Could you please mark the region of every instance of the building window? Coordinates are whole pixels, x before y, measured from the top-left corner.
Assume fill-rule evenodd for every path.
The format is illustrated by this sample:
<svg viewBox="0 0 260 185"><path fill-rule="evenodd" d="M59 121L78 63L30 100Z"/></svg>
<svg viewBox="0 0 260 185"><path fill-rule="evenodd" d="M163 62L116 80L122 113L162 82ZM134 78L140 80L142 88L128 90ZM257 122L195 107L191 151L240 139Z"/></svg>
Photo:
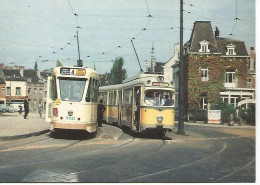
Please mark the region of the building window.
<svg viewBox="0 0 260 185"><path fill-rule="evenodd" d="M1 89L1 94L5 94L5 88L3 86Z"/></svg>
<svg viewBox="0 0 260 185"><path fill-rule="evenodd" d="M229 70L227 71L226 72L226 83L235 83L235 70Z"/></svg>
<svg viewBox="0 0 260 185"><path fill-rule="evenodd" d="M16 95L20 95L21 93L21 87L16 87Z"/></svg>
<svg viewBox="0 0 260 185"><path fill-rule="evenodd" d="M226 56L227 55L236 55L235 50L236 46L232 44L230 44L226 46L227 48Z"/></svg>
<svg viewBox="0 0 260 185"><path fill-rule="evenodd" d="M33 80L31 78L27 78L27 82L31 82Z"/></svg>
<svg viewBox="0 0 260 185"><path fill-rule="evenodd" d="M206 66L201 66L201 80L204 81L208 81L208 67Z"/></svg>
<svg viewBox="0 0 260 185"><path fill-rule="evenodd" d="M29 95L31 91L31 88L28 88L27 91L28 93L27 94Z"/></svg>
<svg viewBox="0 0 260 185"><path fill-rule="evenodd" d="M248 88L252 88L252 80L250 79L248 79Z"/></svg>
<svg viewBox="0 0 260 185"><path fill-rule="evenodd" d="M10 97L10 87L7 87L7 90L6 95L9 95Z"/></svg>
<svg viewBox="0 0 260 185"><path fill-rule="evenodd" d="M238 97L231 97L230 100L230 104L234 106L234 108L236 108L238 103Z"/></svg>
<svg viewBox="0 0 260 185"><path fill-rule="evenodd" d="M222 101L225 103L228 103L229 101L228 102L229 98L227 97L222 97Z"/></svg>
<svg viewBox="0 0 260 185"><path fill-rule="evenodd" d="M201 41L200 44L201 48L200 48L199 52L208 53L210 52L209 47L208 49L209 43L210 42L203 40L205 41Z"/></svg>
<svg viewBox="0 0 260 185"><path fill-rule="evenodd" d="M207 103L208 105L207 98L205 97L201 97L200 102L200 109L208 110L207 109Z"/></svg>

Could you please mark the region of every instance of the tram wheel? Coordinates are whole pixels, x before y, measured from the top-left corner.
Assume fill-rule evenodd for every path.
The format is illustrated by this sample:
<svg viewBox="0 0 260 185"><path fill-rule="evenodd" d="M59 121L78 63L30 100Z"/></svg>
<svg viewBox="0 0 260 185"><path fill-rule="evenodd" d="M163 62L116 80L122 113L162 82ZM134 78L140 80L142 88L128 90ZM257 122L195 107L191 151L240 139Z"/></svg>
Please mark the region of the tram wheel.
<svg viewBox="0 0 260 185"><path fill-rule="evenodd" d="M166 131L162 130L163 131L158 131L157 134L160 138L163 137L165 137Z"/></svg>
<svg viewBox="0 0 260 185"><path fill-rule="evenodd" d="M56 134L57 136L57 131L55 130L51 130L50 132L50 136L51 138L55 138Z"/></svg>
<svg viewBox="0 0 260 185"><path fill-rule="evenodd" d="M130 131L130 128L124 125L122 125L122 131L127 133L128 132Z"/></svg>
<svg viewBox="0 0 260 185"><path fill-rule="evenodd" d="M90 135L92 138L96 138L97 136L97 131L90 133Z"/></svg>

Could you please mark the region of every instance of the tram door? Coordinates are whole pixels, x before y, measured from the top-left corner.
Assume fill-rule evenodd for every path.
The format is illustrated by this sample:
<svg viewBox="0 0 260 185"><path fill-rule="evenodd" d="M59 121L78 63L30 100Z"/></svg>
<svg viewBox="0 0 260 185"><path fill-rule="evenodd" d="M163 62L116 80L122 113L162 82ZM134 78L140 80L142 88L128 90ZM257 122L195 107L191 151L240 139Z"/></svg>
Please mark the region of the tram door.
<svg viewBox="0 0 260 185"><path fill-rule="evenodd" d="M50 76L48 76L47 85L47 97L46 106L45 121L47 122L51 122L51 111L52 97L51 97L53 86L53 78Z"/></svg>
<svg viewBox="0 0 260 185"><path fill-rule="evenodd" d="M122 126L121 120L122 112L122 90L118 90L118 125L121 126Z"/></svg>
<svg viewBox="0 0 260 185"><path fill-rule="evenodd" d="M139 86L135 87L133 87L133 95L132 112L133 117L132 122L132 126L133 130L135 130L139 131L140 121L140 107L141 91L141 87Z"/></svg>

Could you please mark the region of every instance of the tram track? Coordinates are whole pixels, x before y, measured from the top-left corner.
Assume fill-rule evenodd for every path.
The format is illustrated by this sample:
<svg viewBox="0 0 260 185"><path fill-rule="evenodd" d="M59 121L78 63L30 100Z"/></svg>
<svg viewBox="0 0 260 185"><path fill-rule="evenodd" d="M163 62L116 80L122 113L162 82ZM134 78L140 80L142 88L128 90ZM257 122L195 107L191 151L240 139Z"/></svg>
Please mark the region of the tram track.
<svg viewBox="0 0 260 185"><path fill-rule="evenodd" d="M33 158L30 158L30 162L23 163L27 160L22 160L16 161L12 163L5 164L0 166L0 170L2 169L9 168L25 166L34 165L42 164L50 162L56 162L60 160L54 160L54 159L39 161L37 162L33 161ZM47 154L49 155L56 152L61 150L66 149L69 147L76 146L74 145L78 145L84 140L78 140L73 143L71 143L67 145L61 147L52 151L44 152L40 154L42 155L37 155L37 158L44 156ZM91 152L86 155L84 155L84 157L89 155L101 153L122 147L134 141L136 139L132 139L134 140L131 140L121 144L115 146L107 149L95 151ZM4 152L0 150L0 154L2 152ZM15 163L19 163L20 164L15 164Z"/></svg>
<svg viewBox="0 0 260 185"><path fill-rule="evenodd" d="M255 163L255 158L253 159L248 161L243 165L233 170L227 174L223 176L216 179L217 180L211 181L214 183L220 182L225 179L232 176L233 175L247 168L254 163ZM251 146L255 149L255 144L252 144L250 141L246 140Z"/></svg>
<svg viewBox="0 0 260 185"><path fill-rule="evenodd" d="M30 162L28 162L25 161L29 160L26 158L24 160L20 160L12 161L11 163L3 164L0 166L0 169L15 167L23 166L23 165L27 164L27 165L40 163L42 162L36 162L32 160L35 158L30 158ZM71 143L56 150L45 152L40 153L42 154L37 155L37 159L38 158L45 156L47 154L49 155L56 152L69 147L73 146L77 144L82 141L77 141L73 143ZM9 151L6 149L4 150L0 150L0 153L3 152ZM25 162L26 162L27 163L23 163ZM32 148L33 150L33 147Z"/></svg>
<svg viewBox="0 0 260 185"><path fill-rule="evenodd" d="M8 141L4 141L2 145L0 145L0 153L5 150L7 150L13 148L17 148L17 147L21 148L22 146L26 146L30 144L34 144L35 143L44 141L52 139L50 138L42 138L44 139L39 139L32 141L27 142L19 145L16 144L17 142L17 140L13 141L15 140ZM8 144L9 145L13 143L15 143L16 145L10 147L6 147L6 148L4 147ZM2 148L3 147L5 148Z"/></svg>
<svg viewBox="0 0 260 185"><path fill-rule="evenodd" d="M237 173L243 170L248 167L254 163L255 163L255 159L251 160L244 165L240 167L239 167L227 174L211 182L215 183L220 182L225 179L229 177L230 177L236 173Z"/></svg>
<svg viewBox="0 0 260 185"><path fill-rule="evenodd" d="M220 155L227 149L227 145L225 141L224 142L222 137L223 144L221 149L217 152L216 153L198 160L188 163L181 165L175 168L171 168L164 170L148 174L140 176L122 181L120 181L121 183L130 182L137 182L134 180L138 180L154 176L159 175L170 172L179 170L183 168L191 167L191 166L199 164L204 162L210 159L212 159ZM226 174L221 177L219 177L215 180L209 182L219 182L224 179L229 177L239 172L253 164L255 162L255 158L244 163L242 166L238 167L230 172ZM233 137L232 139L234 139Z"/></svg>
<svg viewBox="0 0 260 185"><path fill-rule="evenodd" d="M199 163L210 159L215 157L225 151L227 147L226 143L224 141L224 144L223 144L221 149L216 153L203 158L189 163L183 164L175 168L170 168L165 170L159 171L152 173L144 175L129 179L122 181L120 182L132 182L132 181L141 179L153 176L158 175L172 171L179 170L179 169L188 167Z"/></svg>
<svg viewBox="0 0 260 185"><path fill-rule="evenodd" d="M160 151L165 145L166 144L165 140L162 140L162 144L156 148L151 152L152 151L149 151L145 153L137 155L137 154L133 156L126 158L128 159L121 160L115 163L101 166L89 169L86 169L78 171L73 171L75 172L57 174L57 175L48 176L44 178L35 179L29 182L57 182L54 180L59 179L60 179L63 177L74 176L79 174L88 172L88 171L104 169L105 168L114 166L119 164L122 163L128 162L134 159L138 159L143 157L147 155L151 155L155 153ZM102 153L108 151L110 151L112 148L109 149L101 151ZM133 139L132 141L125 144L129 144L136 140L137 139ZM113 149L120 148L118 147L113 147ZM125 145L123 145L119 146L121 147ZM64 182L66 182L65 180Z"/></svg>
<svg viewBox="0 0 260 185"><path fill-rule="evenodd" d="M139 159L148 155L152 155L157 152L161 151L161 150L168 142L162 139L162 143L151 151L146 152L139 155L135 154L135 155L122 160L120 160L114 163L101 166L98 166L94 168L89 169L85 169L64 173L49 173L44 176L40 176L41 178L30 179L25 182L70 182L70 177L74 177L81 174L96 170L100 170L118 165L118 164L131 161L131 160L135 160ZM170 168L165 170L159 171L128 179L119 182L136 182L136 180L140 180L158 175L161 175L173 171L175 171L205 162L208 160L213 159L224 153L226 151L227 147L226 139L236 139L239 137L227 137L229 138L213 139L211 137L210 141L218 140L222 142L221 148L217 152L213 154L200 159L196 160L192 162L180 165L174 168ZM132 143L135 144L134 141L141 141L140 143L146 142L150 142L153 140L149 140L132 138L126 142L120 144L107 149L90 152L85 155L78 158L83 158L90 155L103 153L126 146ZM254 159L245 162L240 166L222 176L208 182L220 182L233 175L239 172L253 164L255 161ZM36 162L28 163L24 163L15 165L0 167L0 169L16 167L23 167L29 165L40 165L46 163L59 162L59 159L55 160L47 160ZM76 145L80 145L81 141L77 141L73 143L58 149L60 150ZM245 140L248 142L253 145L251 141ZM68 159L60 159L65 161ZM202 141L200 140L192 140L195 141ZM203 141L209 141L208 139ZM54 152L59 150L55 150Z"/></svg>

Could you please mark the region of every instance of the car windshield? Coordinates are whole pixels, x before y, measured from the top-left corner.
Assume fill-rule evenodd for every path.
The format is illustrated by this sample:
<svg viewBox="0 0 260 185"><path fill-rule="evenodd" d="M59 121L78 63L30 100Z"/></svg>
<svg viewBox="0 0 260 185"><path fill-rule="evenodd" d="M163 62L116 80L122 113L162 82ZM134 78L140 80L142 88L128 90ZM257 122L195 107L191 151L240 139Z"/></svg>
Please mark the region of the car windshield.
<svg viewBox="0 0 260 185"><path fill-rule="evenodd" d="M61 100L66 101L71 101L78 102L82 100L82 97L84 92L86 81L86 79L82 79L74 78L76 79L66 78L61 78L59 79L60 85L60 96Z"/></svg>
<svg viewBox="0 0 260 185"><path fill-rule="evenodd" d="M165 90L159 90L155 89L157 90L147 90L145 91L144 102L145 105L160 106L173 106L174 104L174 100L172 99L173 95L173 91Z"/></svg>

